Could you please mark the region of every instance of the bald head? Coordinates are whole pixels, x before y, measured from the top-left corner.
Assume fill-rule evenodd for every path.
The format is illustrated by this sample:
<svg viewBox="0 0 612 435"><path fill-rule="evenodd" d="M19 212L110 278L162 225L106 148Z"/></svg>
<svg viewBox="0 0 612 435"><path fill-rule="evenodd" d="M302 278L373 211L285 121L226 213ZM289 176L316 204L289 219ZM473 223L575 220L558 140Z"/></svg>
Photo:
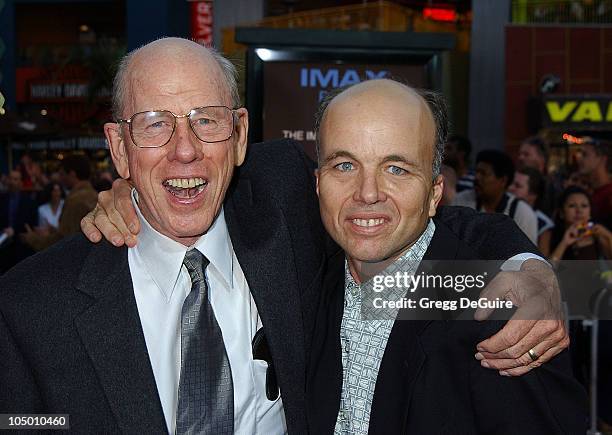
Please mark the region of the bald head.
<svg viewBox="0 0 612 435"><path fill-rule="evenodd" d="M445 103L440 95L432 91L416 89L396 81L387 79L379 79L365 81L358 84L332 91L321 103L316 118L317 144L317 153L320 154L320 129L329 111L341 111L345 117L351 117L359 110L365 108L370 113L383 113L390 117L399 116L398 122L402 122L402 116L414 118L413 121L421 142L428 148L432 150L433 160L432 165L434 178L439 175L448 127Z"/></svg>
<svg viewBox="0 0 612 435"><path fill-rule="evenodd" d="M134 82L144 82L156 80L161 76L171 74L179 74L194 68L200 68L206 71L212 81L223 90L226 96L226 104L231 107L241 106L237 88L235 68L232 63L213 49L207 48L187 39L177 38L164 38L152 42L137 49L127 54L120 63L113 85L113 116L117 119L127 116L124 112L126 105L132 97L130 89Z"/></svg>

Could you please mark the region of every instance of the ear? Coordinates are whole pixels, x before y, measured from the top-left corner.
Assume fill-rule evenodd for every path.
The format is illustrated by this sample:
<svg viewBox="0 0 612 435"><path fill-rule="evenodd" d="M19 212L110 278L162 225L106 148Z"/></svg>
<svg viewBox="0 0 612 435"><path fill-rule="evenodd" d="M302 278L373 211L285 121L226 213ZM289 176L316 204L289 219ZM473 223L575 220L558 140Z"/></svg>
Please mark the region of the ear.
<svg viewBox="0 0 612 435"><path fill-rule="evenodd" d="M435 216L437 207L442 197L443 190L444 186L444 179L442 175L438 175L433 183L429 205L429 214L428 212L429 217Z"/></svg>
<svg viewBox="0 0 612 435"><path fill-rule="evenodd" d="M314 172L316 183L316 191L318 197L319 195L319 178L320 172L318 168L314 170Z"/></svg>
<svg viewBox="0 0 612 435"><path fill-rule="evenodd" d="M106 123L104 126L104 132L108 143L113 161L119 175L124 179L129 179L130 175L129 170L129 166L125 140L122 137L120 124L114 123Z"/></svg>
<svg viewBox="0 0 612 435"><path fill-rule="evenodd" d="M234 136L235 134L235 166L240 166L244 162L246 154L248 138L248 112L246 108L240 108L235 111L236 122Z"/></svg>

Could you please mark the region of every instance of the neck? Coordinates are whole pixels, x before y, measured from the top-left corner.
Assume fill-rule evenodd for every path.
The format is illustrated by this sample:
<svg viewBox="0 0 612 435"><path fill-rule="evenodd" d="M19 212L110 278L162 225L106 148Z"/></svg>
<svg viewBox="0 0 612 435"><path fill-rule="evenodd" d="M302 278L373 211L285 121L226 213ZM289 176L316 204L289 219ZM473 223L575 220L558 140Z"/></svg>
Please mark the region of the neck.
<svg viewBox="0 0 612 435"><path fill-rule="evenodd" d="M485 211L490 212L495 212L504 194L503 190L502 192L499 193L489 198L481 198L481 204Z"/></svg>
<svg viewBox="0 0 612 435"><path fill-rule="evenodd" d="M397 257L392 258L378 262L363 262L350 257L348 257L347 261L350 274L358 285L368 280L381 272L389 266Z"/></svg>

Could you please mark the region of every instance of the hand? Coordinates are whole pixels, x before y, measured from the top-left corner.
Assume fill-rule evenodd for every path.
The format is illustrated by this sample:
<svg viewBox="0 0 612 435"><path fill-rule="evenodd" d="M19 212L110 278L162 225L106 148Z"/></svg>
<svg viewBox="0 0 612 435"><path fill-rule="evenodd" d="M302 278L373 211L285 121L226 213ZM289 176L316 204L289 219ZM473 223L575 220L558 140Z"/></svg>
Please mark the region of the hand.
<svg viewBox="0 0 612 435"><path fill-rule="evenodd" d="M37 235L38 236L44 237L48 236L51 232L51 227L49 226L45 226L35 227L33 230L32 228L29 224L25 224L26 234L32 233Z"/></svg>
<svg viewBox="0 0 612 435"><path fill-rule="evenodd" d="M524 261L519 272L499 272L479 296L492 300L496 298L510 300L518 309L512 317L500 331L477 345L476 359L480 360L483 367L498 370L503 376L520 376L548 361L569 346L569 338L562 315L559 286L552 268L546 263L536 259L531 259ZM475 313L475 319L480 321L489 317L494 309L479 309ZM538 357L534 362L528 353L531 349Z"/></svg>
<svg viewBox="0 0 612 435"><path fill-rule="evenodd" d="M10 238L11 237L14 235L14 229L12 227L8 227L3 230L4 235L5 233L6 235L6 236Z"/></svg>
<svg viewBox="0 0 612 435"><path fill-rule="evenodd" d="M593 236L597 238L601 243L609 243L612 239L612 234L607 228L600 224L595 224L591 229Z"/></svg>
<svg viewBox="0 0 612 435"><path fill-rule="evenodd" d="M579 224L575 223L570 226L565 232L562 240L561 243L568 247L575 243L575 242L581 238L581 235L578 228Z"/></svg>
<svg viewBox="0 0 612 435"><path fill-rule="evenodd" d="M81 229L87 238L94 243L100 241L103 236L115 246L121 246L125 243L130 247L136 246L136 236L140 230L140 223L131 200L131 187L129 183L122 179L114 180L111 190L100 192L98 196L98 202L95 208L84 217L81 221Z"/></svg>

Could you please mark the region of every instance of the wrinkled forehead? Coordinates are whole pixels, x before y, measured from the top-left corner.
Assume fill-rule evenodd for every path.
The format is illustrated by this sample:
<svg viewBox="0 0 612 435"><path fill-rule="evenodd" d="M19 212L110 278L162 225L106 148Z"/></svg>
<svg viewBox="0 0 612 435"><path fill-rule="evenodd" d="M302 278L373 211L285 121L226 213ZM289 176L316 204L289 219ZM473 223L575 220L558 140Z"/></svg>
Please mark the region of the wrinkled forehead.
<svg viewBox="0 0 612 435"><path fill-rule="evenodd" d="M192 101L198 105L222 105L231 106L230 90L224 79L220 66L212 56L206 53L198 53L194 56L188 56L180 53L147 53L135 57L128 67L123 99L125 111L158 109L179 110L175 107L146 107L151 99L159 105L159 100L163 97L164 101L175 100L185 100L186 104Z"/></svg>

